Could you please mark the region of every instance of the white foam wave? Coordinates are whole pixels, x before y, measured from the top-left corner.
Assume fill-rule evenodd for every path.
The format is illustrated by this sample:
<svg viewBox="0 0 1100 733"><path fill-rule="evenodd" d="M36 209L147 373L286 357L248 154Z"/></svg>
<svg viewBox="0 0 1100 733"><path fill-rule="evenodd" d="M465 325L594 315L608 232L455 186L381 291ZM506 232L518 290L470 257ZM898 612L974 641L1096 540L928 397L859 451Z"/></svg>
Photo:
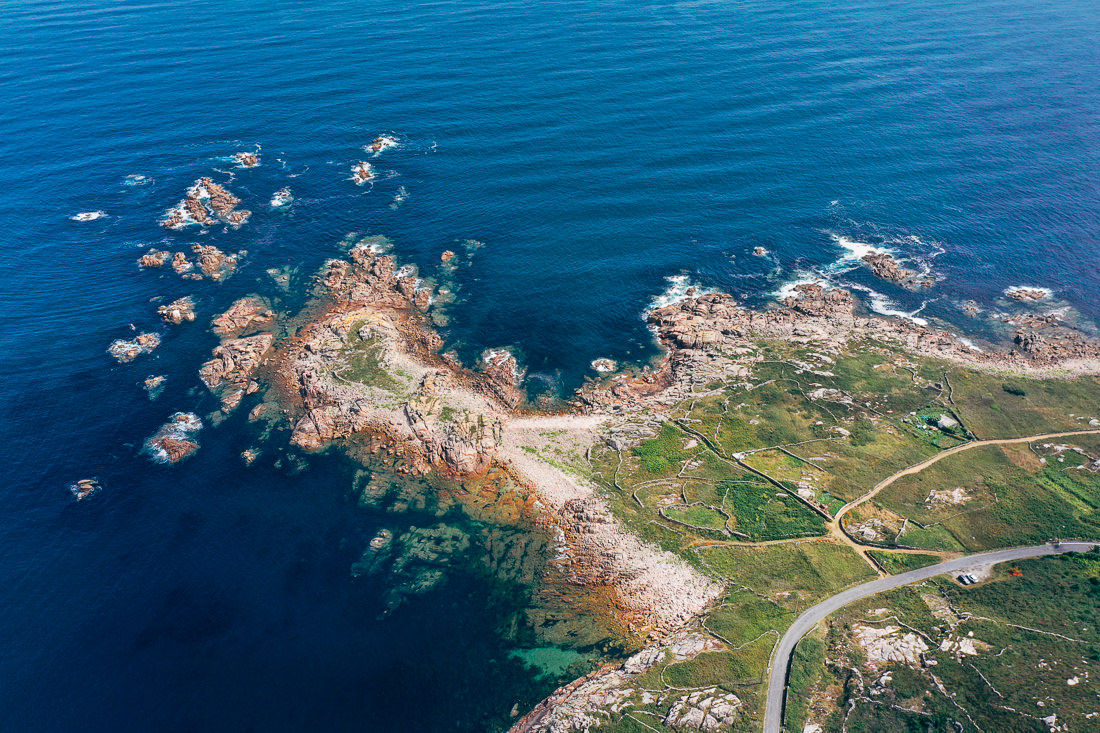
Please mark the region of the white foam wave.
<svg viewBox="0 0 1100 733"><path fill-rule="evenodd" d="M706 288L691 280L689 275L682 275L669 276L665 278L669 285L663 292L653 298L647 312L670 305L690 298L717 292L713 289Z"/></svg>
<svg viewBox="0 0 1100 733"><path fill-rule="evenodd" d="M289 187L284 187L273 194L270 201L270 206L273 208L282 208L287 206L293 202L294 198Z"/></svg>
<svg viewBox="0 0 1100 733"><path fill-rule="evenodd" d="M782 301L790 297L794 297L798 295L797 288L802 285L814 284L830 290L833 286L823 278L805 273L797 273L797 279L785 283L772 293L777 300Z"/></svg>
<svg viewBox="0 0 1100 733"><path fill-rule="evenodd" d="M924 326L928 324L927 320L917 316L925 307L928 301L923 302L921 306L915 310L910 312L899 310L894 302L884 295L866 286L851 284L850 288L867 294L868 304L872 311L881 315L897 317L906 319L918 325Z"/></svg>
<svg viewBox="0 0 1100 733"><path fill-rule="evenodd" d="M1035 300L1045 300L1050 298L1053 294L1053 290L1045 287L1025 285L1014 285L1007 288L1003 291L1004 295L1011 297L1017 296L1022 293L1029 292L1040 293L1043 295Z"/></svg>
<svg viewBox="0 0 1100 733"><path fill-rule="evenodd" d="M108 216L107 212L100 210L96 211L82 212L76 214L69 219L80 222L91 221Z"/></svg>

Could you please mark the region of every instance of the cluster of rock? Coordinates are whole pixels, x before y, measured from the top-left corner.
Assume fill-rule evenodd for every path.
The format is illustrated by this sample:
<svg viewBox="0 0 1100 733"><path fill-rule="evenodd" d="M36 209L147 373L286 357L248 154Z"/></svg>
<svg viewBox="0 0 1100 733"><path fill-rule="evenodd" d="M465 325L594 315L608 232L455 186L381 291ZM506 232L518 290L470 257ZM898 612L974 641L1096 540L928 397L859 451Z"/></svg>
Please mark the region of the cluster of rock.
<svg viewBox="0 0 1100 733"><path fill-rule="evenodd" d="M140 355L151 352L160 345L161 339L157 333L140 333L134 338L129 340L119 339L112 342L107 349L108 353L121 363L126 363L132 361Z"/></svg>
<svg viewBox="0 0 1100 733"><path fill-rule="evenodd" d="M369 162L364 161L360 161L352 166L352 176L351 180L359 186L374 179L375 175Z"/></svg>
<svg viewBox="0 0 1100 733"><path fill-rule="evenodd" d="M1051 294L1048 290L1040 288L1034 288L1022 286L1017 286L1005 289L1005 295L1012 299L1023 302L1034 302L1046 299Z"/></svg>
<svg viewBox="0 0 1100 733"><path fill-rule="evenodd" d="M868 264L873 274L881 279L905 286L914 287L929 288L933 286L933 280L916 272L901 267L893 256L885 252L873 252L861 257L862 261Z"/></svg>
<svg viewBox="0 0 1100 733"><path fill-rule="evenodd" d="M221 222L235 226L245 223L251 215L251 211L235 209L241 200L208 177L202 177L188 189L186 197L176 206L168 210L161 224L167 229L180 229L193 224L211 226Z"/></svg>
<svg viewBox="0 0 1100 733"><path fill-rule="evenodd" d="M191 250L196 259L193 263L185 252L175 252L174 254L164 250L151 249L139 258L138 263L142 268L158 268L170 263L173 270L184 279L201 280L205 277L215 281L225 280L234 273L242 257L248 254L246 250L235 253L227 253L212 245L193 244Z"/></svg>
<svg viewBox="0 0 1100 733"><path fill-rule="evenodd" d="M99 491L102 487L98 480L94 479L83 479L79 480L70 486L70 490L77 502L88 498Z"/></svg>
<svg viewBox="0 0 1100 733"><path fill-rule="evenodd" d="M192 322L196 319L194 308L195 304L191 297L185 296L169 303L158 307L157 312L165 322L175 325L178 325L185 321Z"/></svg>
<svg viewBox="0 0 1100 733"><path fill-rule="evenodd" d="M378 153L390 148L396 147L399 141L396 137L389 135L380 135L373 140L369 147L372 152Z"/></svg>
<svg viewBox="0 0 1100 733"><path fill-rule="evenodd" d="M681 690L674 688L658 691L636 686L638 678L665 660L681 661L693 658L703 651L723 648L721 644L690 632L679 632L661 644L645 648L620 665L609 664L560 688L513 725L509 733L569 733L588 730L610 722L637 705L668 706L661 723L668 727L707 731L727 730L743 716L743 703L736 695L715 687Z"/></svg>
<svg viewBox="0 0 1100 733"><path fill-rule="evenodd" d="M202 428L202 423L199 417L193 413L177 412L146 442L145 448L156 461L166 463L176 463L194 454L199 448L196 436Z"/></svg>
<svg viewBox="0 0 1100 733"><path fill-rule="evenodd" d="M234 155L234 159L242 168L250 168L257 167L260 163L260 157L258 153L254 152L239 152Z"/></svg>

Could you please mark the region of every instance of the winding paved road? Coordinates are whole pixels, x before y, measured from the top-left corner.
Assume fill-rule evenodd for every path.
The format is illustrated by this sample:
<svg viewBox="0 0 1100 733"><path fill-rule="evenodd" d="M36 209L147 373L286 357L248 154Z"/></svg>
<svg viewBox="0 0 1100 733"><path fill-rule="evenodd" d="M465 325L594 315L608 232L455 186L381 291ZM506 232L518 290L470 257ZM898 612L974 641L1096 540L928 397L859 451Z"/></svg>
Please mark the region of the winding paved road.
<svg viewBox="0 0 1100 733"><path fill-rule="evenodd" d="M765 733L780 733L789 668L792 654L799 641L813 628L830 614L855 601L881 592L939 575L978 566L1075 551L1088 551L1100 543L1082 542L1066 542L1057 547L1046 545L1007 549L969 555L904 573L875 580L847 589L812 607L800 615L780 639L773 656L773 664L769 677L764 727Z"/></svg>

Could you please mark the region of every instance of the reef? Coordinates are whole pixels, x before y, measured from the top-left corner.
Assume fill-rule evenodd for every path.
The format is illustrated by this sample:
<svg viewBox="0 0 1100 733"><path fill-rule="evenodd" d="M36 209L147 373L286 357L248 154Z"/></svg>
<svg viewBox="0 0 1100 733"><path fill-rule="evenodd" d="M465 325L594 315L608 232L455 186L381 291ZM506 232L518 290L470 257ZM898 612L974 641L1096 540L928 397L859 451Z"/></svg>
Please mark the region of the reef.
<svg viewBox="0 0 1100 733"><path fill-rule="evenodd" d="M234 155L234 159L242 168L252 168L260 165L260 157L258 153L254 152L239 152Z"/></svg>
<svg viewBox="0 0 1100 733"><path fill-rule="evenodd" d="M202 177L188 190L185 198L176 206L168 210L161 224L167 229L179 229L195 224L207 227L221 222L234 226L238 226L246 222L251 215L251 211L235 209L241 200L209 177Z"/></svg>
<svg viewBox="0 0 1100 733"><path fill-rule="evenodd" d="M165 322L176 325L180 324L185 321L189 322L194 321L196 317L194 309L195 305L193 299L189 296L185 296L169 303L158 307L157 312Z"/></svg>

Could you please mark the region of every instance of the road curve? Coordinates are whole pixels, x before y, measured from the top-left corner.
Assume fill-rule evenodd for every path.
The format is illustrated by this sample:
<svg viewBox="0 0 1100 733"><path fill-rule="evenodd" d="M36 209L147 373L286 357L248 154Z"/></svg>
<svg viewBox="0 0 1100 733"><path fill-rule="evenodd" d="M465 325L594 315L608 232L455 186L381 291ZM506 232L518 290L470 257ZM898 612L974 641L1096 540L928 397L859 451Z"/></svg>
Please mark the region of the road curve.
<svg viewBox="0 0 1100 733"><path fill-rule="evenodd" d="M791 658L796 645L807 633L830 614L857 600L888 590L943 574L982 564L992 564L1075 551L1088 551L1100 543L1082 542L1064 542L1057 548L1050 544L985 552L959 557L938 564L875 580L847 589L810 608L799 616L781 638L773 654L773 664L769 676L764 725L764 733L781 733L784 701Z"/></svg>

